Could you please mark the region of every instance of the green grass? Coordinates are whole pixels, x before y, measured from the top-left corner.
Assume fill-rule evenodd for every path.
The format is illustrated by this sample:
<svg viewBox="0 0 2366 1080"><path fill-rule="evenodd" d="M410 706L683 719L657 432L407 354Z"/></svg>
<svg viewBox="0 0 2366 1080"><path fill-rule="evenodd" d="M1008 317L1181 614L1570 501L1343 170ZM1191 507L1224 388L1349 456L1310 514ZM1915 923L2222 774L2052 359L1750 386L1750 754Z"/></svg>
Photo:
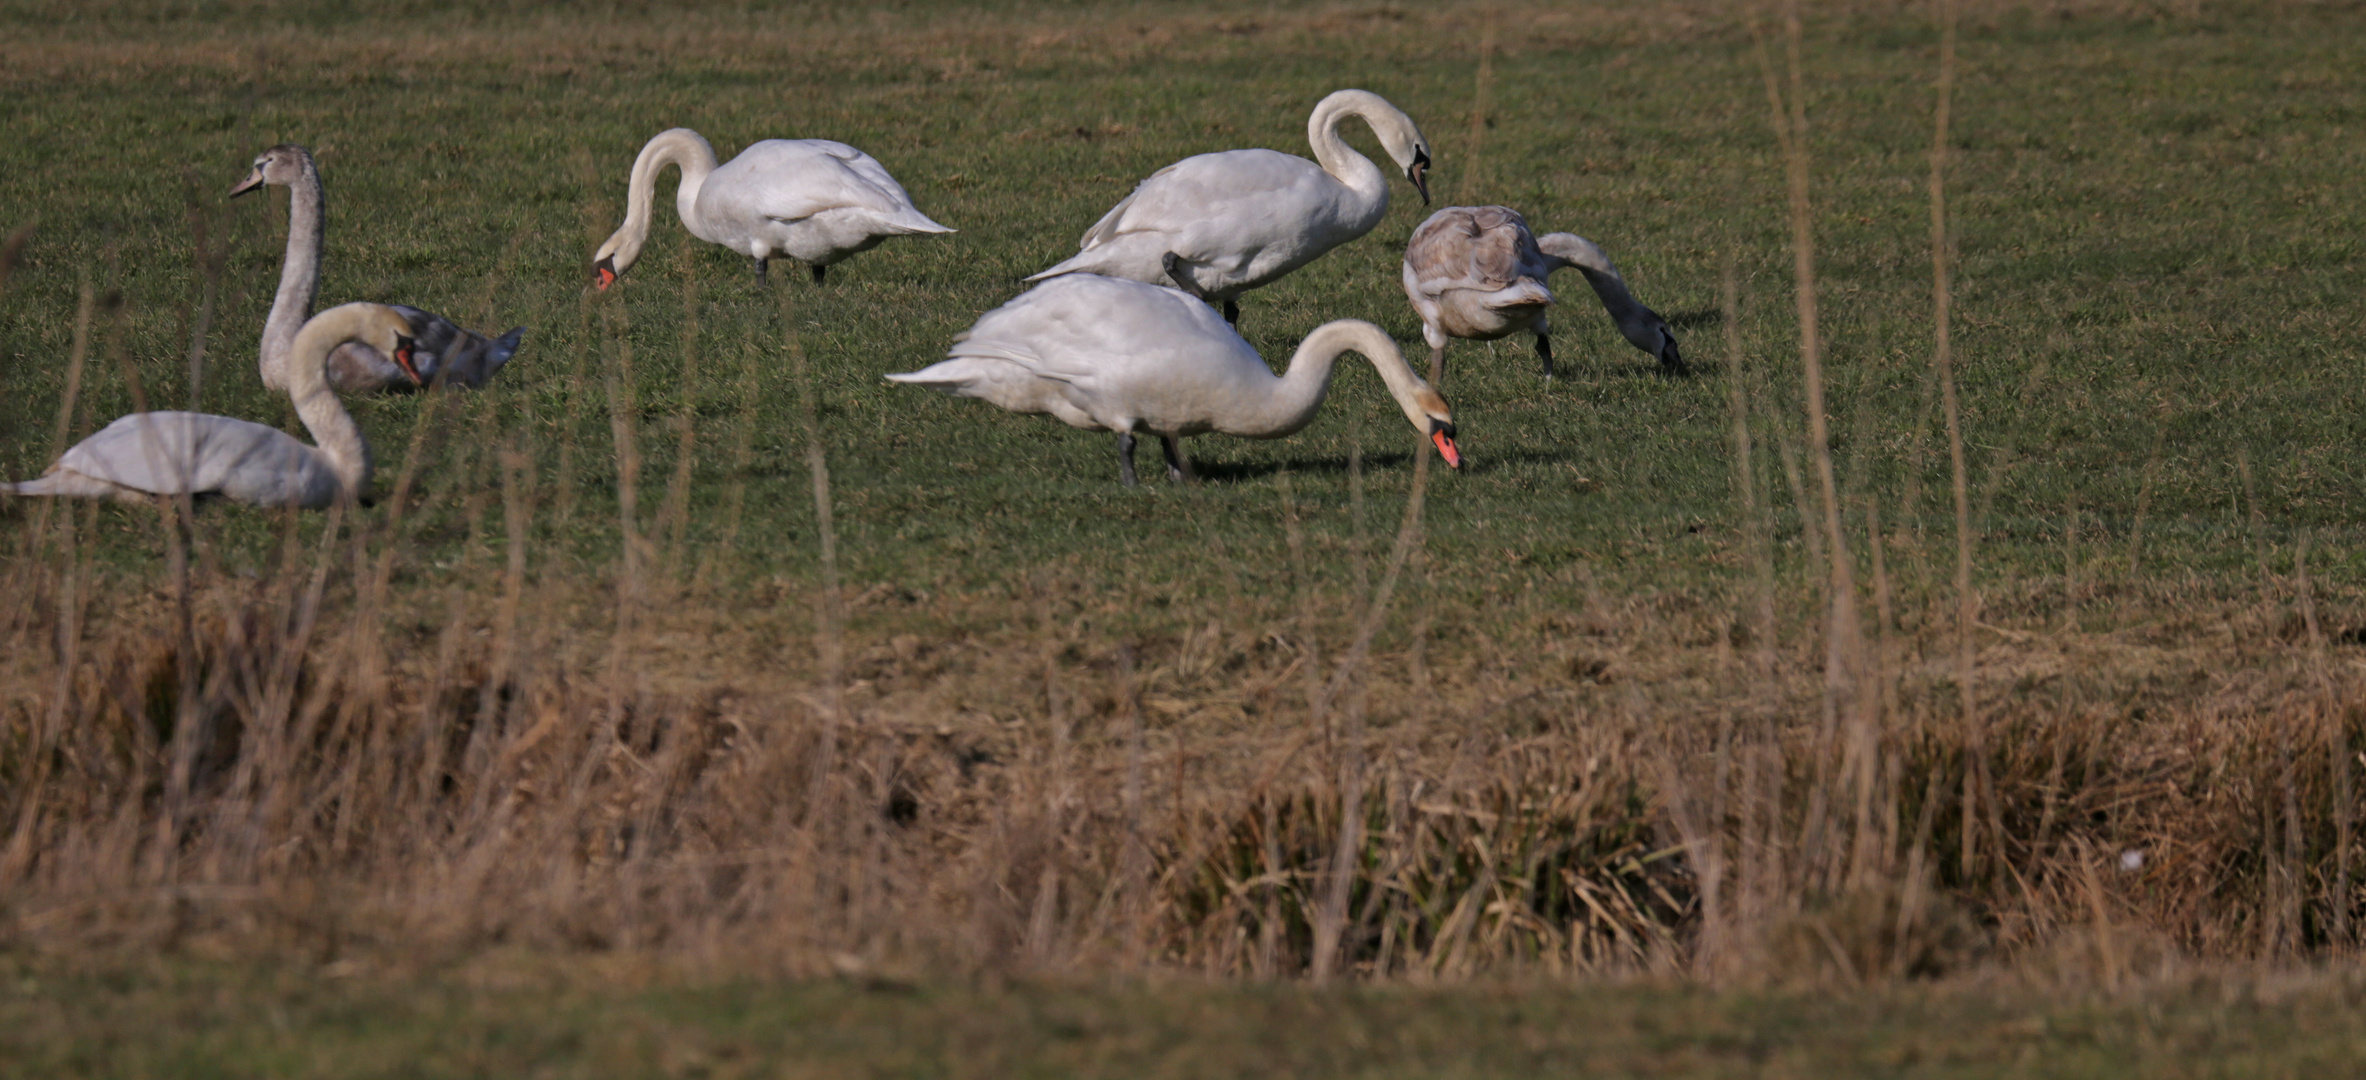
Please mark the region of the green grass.
<svg viewBox="0 0 2366 1080"><path fill-rule="evenodd" d="M675 465L669 419L687 398L701 427L689 534L700 542L723 530L729 440L743 404L756 417L745 529L751 579L810 571L813 522L782 330L739 257L687 238L665 199L652 249L606 306L579 306L589 250L618 220L625 170L640 141L666 125L700 129L727 155L761 136L829 136L868 148L959 236L894 242L842 265L826 287L783 281L817 377L850 581L980 589L1031 567L1084 567L1100 580L1210 598L1232 587L1206 553L1238 561L1247 589L1279 579L1279 472L1289 471L1319 533L1347 534L1352 444L1370 465L1372 530L1392 521L1414 443L1368 370L1343 367L1332 407L1304 434L1268 444L1208 436L1191 443L1207 482L1187 490L1117 488L1109 438L883 383L879 374L923 366L1151 170L1190 153L1243 145L1302 151L1304 113L1329 88L1364 85L1407 109L1437 146L1440 203L1499 201L1603 243L1647 302L1676 318L1701 377L1667 381L1620 340L1573 277L1556 323L1568 377L1544 385L1523 345L1457 344L1449 390L1475 467L1437 483L1429 527L1433 589L1450 604L1521 594L1550 609L1593 589L1719 593L1747 565L1734 497L1717 273L1737 261L1757 424L1800 428L1779 167L1754 53L1739 23L1549 11L1533 39L1506 17L1475 186L1471 168L1479 14L1084 6L985 12L913 7L877 22L804 13L448 17L427 6L368 22L328 10L121 6L105 19L40 5L16 8L18 71L9 78L0 207L40 229L0 314L0 468L27 477L45 466L79 274L128 297L129 352L158 401L185 403L194 216L230 243L201 408L293 422L250 372L283 241L277 206L218 203L256 149L290 139L320 153L331 212L323 302L395 298L497 329L529 323L527 351L426 449L429 510L410 567L442 562L467 533L461 507L494 473L471 448L497 434L524 437L542 465L541 506L564 506L553 466L571 443L576 509L537 537L598 559L613 550L615 461L599 367L617 355L598 326L619 318L642 420L645 509ZM2354 5L2210 5L2198 19L2010 10L1966 25L1953 190L1961 248L1958 340L1987 582L2060 573L2065 515L2075 502L2096 573L2240 592L2256 577L2236 455L2249 454L2270 543L2318 530L2319 574L2350 590L2366 576L2358 545L2359 329L2366 313L2358 208L2344 197L2361 165ZM1919 13L1811 15L1806 68L1836 448L1848 494L1945 540L1945 456L1930 403L1926 170L1934 30ZM1373 318L1418 350L1416 324L1395 280L1400 245L1426 211L1402 183L1376 231L1245 302L1244 330L1276 362L1320 320ZM424 399L359 402L389 489ZM265 566L273 515L226 507L206 515L231 566ZM155 563L157 539L136 514L109 510L108 558L134 570ZM100 348L85 401L93 424L130 409L128 391ZM699 381L685 389L684 246L699 301ZM1797 518L1772 454L1757 463L1794 559ZM2143 514L2146 560L2129 574L2124 543Z"/></svg>
<svg viewBox="0 0 2366 1080"><path fill-rule="evenodd" d="M431 974L347 976L188 964L66 973L19 965L0 989L0 1051L21 1074L57 1077L811 1077L859 1075L878 1077L1889 1077L2297 1077L2339 1075L2366 1052L2357 979L2307 975L2268 982L2203 977L2112 995L1912 989L1829 992L1706 992L1643 984L1575 989L1514 983L1449 990L1164 984L911 985L887 981L712 982L652 977L629 967L574 971L487 963Z"/></svg>

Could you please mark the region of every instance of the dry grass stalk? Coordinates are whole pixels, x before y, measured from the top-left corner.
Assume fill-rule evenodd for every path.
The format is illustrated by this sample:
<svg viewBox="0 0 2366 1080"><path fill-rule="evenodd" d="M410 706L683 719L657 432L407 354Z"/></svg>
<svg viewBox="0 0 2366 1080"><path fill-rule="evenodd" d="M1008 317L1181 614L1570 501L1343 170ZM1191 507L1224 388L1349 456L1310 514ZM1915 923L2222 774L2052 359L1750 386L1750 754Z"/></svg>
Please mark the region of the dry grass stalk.
<svg viewBox="0 0 2366 1080"><path fill-rule="evenodd" d="M1797 0L1785 0L1783 12L1788 79L1788 103L1761 46L1759 55L1769 101L1785 161L1791 231L1807 442L1819 487L1820 522L1825 540L1830 577L1827 684L1834 711L1842 707L1842 699L1859 677L1860 647L1852 564L1843 528L1837 481L1831 457L1818 310L1810 168L1801 51L1802 26Z"/></svg>
<svg viewBox="0 0 2366 1080"><path fill-rule="evenodd" d="M1950 455L1951 485L1955 509L1956 561L1955 565L1957 686L1966 760L1962 786L1961 874L1972 875L1977 857L1976 829L1970 824L1979 819L1980 793L1987 788L1986 734L1977 701L1975 631L1979 603L1972 587L1973 534L1964 439L1952 355L1952 248L1946 216L1945 185L1956 58L1959 0L1941 0L1941 33L1929 191L1932 219L1934 366L1939 382Z"/></svg>
<svg viewBox="0 0 2366 1080"><path fill-rule="evenodd" d="M699 390L700 295L693 262L693 248L686 244L679 247L678 270L683 280L684 325L682 332L682 371L679 388L681 400L672 423L677 432L676 463L657 517L657 530L664 538L664 577L678 581L688 520L688 500L696 459L696 414Z"/></svg>
<svg viewBox="0 0 2366 1080"><path fill-rule="evenodd" d="M1740 301L1734 261L1729 255L1722 267L1720 279L1720 302L1726 339L1728 396L1733 419L1734 484L1749 537L1755 582L1754 613L1761 687L1771 683L1775 661L1776 617L1774 607L1774 572L1771 546L1772 526L1756 495L1755 460L1749 424L1749 409L1744 385L1745 361L1740 324Z"/></svg>
<svg viewBox="0 0 2366 1080"><path fill-rule="evenodd" d="M799 397L799 415L806 441L805 455L811 477L819 560L819 587L814 602L814 639L821 670L818 709L822 724L820 749L814 756L812 790L823 792L835 767L836 740L843 721L843 602L839 574L829 475L819 422L817 394L797 327L790 289L776 289L783 332Z"/></svg>
<svg viewBox="0 0 2366 1080"><path fill-rule="evenodd" d="M1492 2L1483 9L1474 82L1473 101L1469 117L1467 148L1457 187L1457 200L1466 205L1478 205L1486 194L1485 152L1487 131L1490 124L1491 92L1494 79L1494 59L1498 44L1499 9ZM1429 377L1432 382L1440 381L1442 373L1435 363Z"/></svg>

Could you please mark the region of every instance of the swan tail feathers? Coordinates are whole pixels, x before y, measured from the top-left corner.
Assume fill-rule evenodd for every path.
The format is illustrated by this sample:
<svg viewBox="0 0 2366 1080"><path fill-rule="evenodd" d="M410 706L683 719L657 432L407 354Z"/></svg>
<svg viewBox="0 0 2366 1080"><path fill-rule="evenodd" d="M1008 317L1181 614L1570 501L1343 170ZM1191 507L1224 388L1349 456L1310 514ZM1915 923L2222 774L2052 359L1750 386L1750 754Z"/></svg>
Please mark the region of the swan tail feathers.
<svg viewBox="0 0 2366 1080"><path fill-rule="evenodd" d="M1088 273L1099 273L1099 260L1096 254L1088 250L1023 279L1030 282L1036 282L1067 274L1083 272Z"/></svg>
<svg viewBox="0 0 2366 1080"><path fill-rule="evenodd" d="M0 492L26 497L110 497L119 494L119 486L68 471L56 470L34 480L11 483L0 483Z"/></svg>
<svg viewBox="0 0 2366 1080"><path fill-rule="evenodd" d="M1487 297L1484 302L1486 307L1499 310L1554 305L1557 301L1555 295L1543 284L1532 279L1524 279Z"/></svg>
<svg viewBox="0 0 2366 1080"><path fill-rule="evenodd" d="M911 235L928 235L951 234L959 231L933 220L915 208L906 207L886 220L885 224L902 234Z"/></svg>
<svg viewBox="0 0 2366 1080"><path fill-rule="evenodd" d="M974 392L994 375L987 361L972 357L955 357L914 372L889 373L884 376L889 381L933 389L955 396L979 396Z"/></svg>
<svg viewBox="0 0 2366 1080"><path fill-rule="evenodd" d="M511 329L493 342L489 351L488 370L496 369L507 362L516 352L522 343L522 337L528 328L521 325Z"/></svg>

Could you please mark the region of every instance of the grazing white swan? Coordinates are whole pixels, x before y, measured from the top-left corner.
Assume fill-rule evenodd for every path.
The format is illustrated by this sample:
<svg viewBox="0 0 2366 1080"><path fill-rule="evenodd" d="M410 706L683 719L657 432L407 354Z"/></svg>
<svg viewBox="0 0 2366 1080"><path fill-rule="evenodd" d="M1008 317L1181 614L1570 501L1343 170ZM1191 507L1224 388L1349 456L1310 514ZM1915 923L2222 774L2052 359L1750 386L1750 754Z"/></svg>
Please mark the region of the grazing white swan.
<svg viewBox="0 0 2366 1080"><path fill-rule="evenodd" d="M1369 322L1342 320L1321 325L1303 340L1284 375L1277 378L1254 350L1207 305L1172 289L1086 273L1054 278L990 312L957 338L947 360L916 372L886 375L889 380L926 386L960 397L976 397L1016 413L1049 414L1077 428L1117 431L1121 478L1128 487L1137 483L1132 459L1136 432L1156 433L1162 440L1170 481L1189 475L1178 440L1209 431L1254 438L1278 438L1297 432L1313 421L1327 393L1337 359L1348 350L1362 354L1374 366L1412 425L1431 439L1450 468L1461 464L1451 412L1442 397L1408 368L1392 338Z"/></svg>
<svg viewBox="0 0 2366 1080"><path fill-rule="evenodd" d="M896 235L954 233L917 210L903 187L872 156L843 143L820 139L758 141L721 166L709 141L690 129L674 128L652 137L639 153L631 171L625 223L594 252L594 284L603 291L636 262L649 234L656 176L669 164L681 167L675 206L681 221L695 237L752 256L759 284L766 279L768 259L780 253L810 264L815 282L823 281L827 267Z"/></svg>
<svg viewBox="0 0 2366 1080"><path fill-rule="evenodd" d="M0 486L0 491L27 496L110 497L133 502L160 495L218 494L238 501L268 506L325 507L341 497L359 497L367 488L372 470L371 454L361 431L325 380L327 358L338 345L356 341L405 362L413 349L409 322L390 306L354 302L323 312L304 324L291 345L289 371L294 408L318 445L308 445L275 428L231 417L176 411L137 413L122 417L69 449L39 479Z"/></svg>
<svg viewBox="0 0 2366 1080"><path fill-rule="evenodd" d="M1403 111L1371 92L1350 89L1333 92L1316 105L1308 121L1308 136L1316 161L1262 148L1202 154L1171 164L1143 181L1082 237L1079 254L1029 278L1031 282L1080 271L1175 287L1211 302L1222 301L1227 319L1237 321L1236 296L1278 279L1340 245L1367 234L1384 216L1390 200L1388 176L1339 137L1338 127L1350 116L1362 116L1427 204L1426 174L1432 159L1418 127Z"/></svg>
<svg viewBox="0 0 2366 1080"><path fill-rule="evenodd" d="M233 198L272 184L290 189L289 234L279 289L261 339L261 375L266 388L288 390L287 358L294 336L310 316L317 294L324 231L323 190L316 164L306 147L286 143L259 154L248 177L228 193ZM410 322L417 347L407 368L367 344L351 342L332 352L327 369L328 384L341 393L366 393L420 388L437 382L475 388L488 380L515 354L525 328L518 326L496 340L460 327L443 317L404 305L391 305Z"/></svg>
<svg viewBox="0 0 2366 1080"><path fill-rule="evenodd" d="M1579 268L1628 342L1659 359L1664 370L1680 375L1686 372L1675 335L1659 315L1635 300L1612 261L1590 240L1564 232L1535 237L1520 214L1502 206L1441 208L1414 231L1404 257L1402 279L1407 296L1422 319L1425 340L1431 347L1430 378L1442 380L1447 339L1495 340L1524 329L1534 333L1546 379L1554 376L1547 310L1557 302L1545 281L1552 272L1566 265Z"/></svg>

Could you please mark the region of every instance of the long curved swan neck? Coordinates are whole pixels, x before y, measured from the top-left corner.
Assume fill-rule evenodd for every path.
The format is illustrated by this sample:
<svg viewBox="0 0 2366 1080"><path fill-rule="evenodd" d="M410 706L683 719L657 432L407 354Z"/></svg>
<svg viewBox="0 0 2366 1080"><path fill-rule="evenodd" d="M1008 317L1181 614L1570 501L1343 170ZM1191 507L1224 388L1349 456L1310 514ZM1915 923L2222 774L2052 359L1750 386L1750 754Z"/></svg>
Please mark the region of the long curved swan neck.
<svg viewBox="0 0 2366 1080"><path fill-rule="evenodd" d="M1317 161L1326 171L1365 199L1377 202L1384 212L1389 198L1388 177L1370 160L1347 144L1339 133L1339 127L1350 116L1361 117L1378 132L1391 114L1402 114L1378 95L1359 90L1341 90L1326 96L1311 113L1308 122L1308 140Z"/></svg>
<svg viewBox="0 0 2366 1080"><path fill-rule="evenodd" d="M1225 429L1231 433L1260 437L1274 437L1292 434L1311 423L1325 400L1339 358L1350 351L1366 357L1415 426L1426 431L1427 399L1437 398L1436 392L1407 365L1395 341L1376 325L1359 320L1339 320L1319 326L1304 339L1261 408L1251 412L1255 422Z"/></svg>
<svg viewBox="0 0 2366 1080"><path fill-rule="evenodd" d="M1648 309L1634 298L1618 269L1598 245L1582 237L1567 233L1551 233L1538 238L1539 249L1548 257L1549 271L1568 265L1579 269L1614 320L1622 324L1647 313Z"/></svg>
<svg viewBox="0 0 2366 1080"><path fill-rule="evenodd" d="M262 382L270 389L288 387L287 358L299 331L309 317L316 300L325 231L324 190L313 156L299 148L297 157L301 174L288 185L290 193L289 231L278 292L263 331L260 353Z"/></svg>
<svg viewBox="0 0 2366 1080"><path fill-rule="evenodd" d="M660 133L645 144L633 164L628 191L627 219L605 247L612 247L616 270L620 273L635 260L646 241L652 223L655 179L667 165L679 166L681 173L676 199L676 209L686 228L699 239L712 241L695 205L704 182L717 166L717 158L711 144L692 129L675 128Z"/></svg>
<svg viewBox="0 0 2366 1080"><path fill-rule="evenodd" d="M349 494L356 496L367 489L374 467L370 449L360 429L328 384L326 366L329 353L348 340L363 340L375 311L374 305L350 304L326 312L304 324L295 337L287 357L288 390L299 418L313 437L319 452Z"/></svg>

